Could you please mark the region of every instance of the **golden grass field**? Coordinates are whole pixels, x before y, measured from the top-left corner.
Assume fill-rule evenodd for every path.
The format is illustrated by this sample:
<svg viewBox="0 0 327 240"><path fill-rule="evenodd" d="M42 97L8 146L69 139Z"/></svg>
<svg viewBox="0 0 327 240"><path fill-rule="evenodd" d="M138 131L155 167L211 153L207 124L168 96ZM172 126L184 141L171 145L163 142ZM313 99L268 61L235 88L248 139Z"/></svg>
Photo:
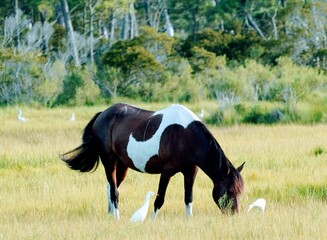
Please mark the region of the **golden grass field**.
<svg viewBox="0 0 327 240"><path fill-rule="evenodd" d="M183 182L181 173L174 176L168 188L165 203L154 223L149 218L152 212L154 198L152 198L149 216L143 223L133 224L129 222L130 215L143 203L145 194L148 190L157 191L159 176L143 174L130 170L120 189L120 221L107 214L106 180L102 165L95 172L82 174L67 168L57 155L78 146L81 142L81 132L86 124L96 112L104 110L104 105L95 107L63 108L51 109L22 107L23 113L30 121L20 124L17 119L17 107L0 108L0 239L179 239L326 239L327 215L327 125L287 125L259 126L245 125L226 127L208 126L231 161L237 166L246 161L242 174L246 185L241 204L241 214L232 216L223 216L211 198L212 184L207 176L200 171L195 182L194 190L193 219L186 220L183 199ZM264 218L257 209L247 212L248 205L260 197L266 198L267 204ZM76 114L76 122L70 122L69 118L73 110ZM148 108L159 109L162 105L142 105ZM195 106L194 111L200 109Z"/></svg>

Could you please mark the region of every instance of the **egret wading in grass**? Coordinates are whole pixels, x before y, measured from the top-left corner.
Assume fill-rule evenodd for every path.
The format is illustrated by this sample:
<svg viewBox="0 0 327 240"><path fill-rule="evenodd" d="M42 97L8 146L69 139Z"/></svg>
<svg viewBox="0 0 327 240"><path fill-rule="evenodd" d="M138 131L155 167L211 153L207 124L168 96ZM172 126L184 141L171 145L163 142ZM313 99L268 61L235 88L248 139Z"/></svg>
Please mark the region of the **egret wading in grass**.
<svg viewBox="0 0 327 240"><path fill-rule="evenodd" d="M152 196L156 194L153 192L149 192L146 194L145 201L141 207L134 213L130 219L131 222L143 222L145 219L146 218L149 206L149 202L151 197Z"/></svg>
<svg viewBox="0 0 327 240"><path fill-rule="evenodd" d="M204 118L204 109L202 108L200 113L198 115L199 118L202 119Z"/></svg>
<svg viewBox="0 0 327 240"><path fill-rule="evenodd" d="M249 212L253 207L257 207L261 209L262 211L263 216L264 214L266 204L266 200L262 198L260 198L258 199L251 204L250 205L248 211Z"/></svg>
<svg viewBox="0 0 327 240"><path fill-rule="evenodd" d="M18 119L20 122L24 122L28 121L28 119L22 116L22 111L20 108L18 111Z"/></svg>
<svg viewBox="0 0 327 240"><path fill-rule="evenodd" d="M70 121L75 121L75 113L73 112L71 116Z"/></svg>

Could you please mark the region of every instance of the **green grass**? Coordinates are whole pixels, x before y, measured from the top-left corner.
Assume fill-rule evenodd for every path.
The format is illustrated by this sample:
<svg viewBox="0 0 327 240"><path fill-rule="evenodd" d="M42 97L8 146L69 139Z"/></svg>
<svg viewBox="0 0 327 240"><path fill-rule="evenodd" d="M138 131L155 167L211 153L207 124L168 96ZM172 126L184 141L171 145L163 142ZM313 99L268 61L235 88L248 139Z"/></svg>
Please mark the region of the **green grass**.
<svg viewBox="0 0 327 240"><path fill-rule="evenodd" d="M23 114L30 120L26 123L18 123L17 118L17 108L0 108L0 239L227 239L324 239L327 215L327 173L326 169L327 157L327 125L290 125L258 126L246 125L227 127L209 127L231 161L237 166L246 161L242 174L246 185L241 204L241 214L233 216L222 215L211 198L212 184L208 177L200 171L197 177L194 188L193 218L186 221L183 199L183 179L181 173L174 176L168 188L165 203L156 220L152 223L148 217L142 224L131 224L129 219L133 212L142 204L146 191L157 191L159 175L141 174L130 170L120 189L120 211L121 219L117 221L107 214L106 179L101 165L96 172L83 174L68 169L58 156L62 152L69 150L80 144L82 131L85 125L96 112L103 110L104 106L91 107L52 109L23 108ZM257 209L247 212L248 204L262 196L268 201L264 218ZM158 109L166 104L142 104L149 109ZM77 122L70 122L69 117L73 110L76 114ZM202 105L190 106L197 113Z"/></svg>

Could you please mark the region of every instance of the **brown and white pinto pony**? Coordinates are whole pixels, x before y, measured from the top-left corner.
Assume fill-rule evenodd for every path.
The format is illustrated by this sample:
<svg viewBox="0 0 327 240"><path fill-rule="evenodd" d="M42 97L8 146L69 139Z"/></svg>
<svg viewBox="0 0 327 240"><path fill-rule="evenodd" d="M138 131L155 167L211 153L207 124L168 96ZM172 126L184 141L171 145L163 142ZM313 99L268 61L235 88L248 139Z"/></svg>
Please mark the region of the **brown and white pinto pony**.
<svg viewBox="0 0 327 240"><path fill-rule="evenodd" d="M225 155L219 144L208 130L195 114L182 105L173 105L159 111L150 111L126 104L118 103L110 107L103 112L97 113L84 129L82 145L62 155L62 159L72 169L86 172L97 169L100 157L105 170L108 182L108 210L119 220L118 201L118 189L126 175L128 168L144 173L161 174L157 196L154 203L153 220L164 203L166 190L170 180L173 175L180 172L184 175L185 205L187 217L192 216L192 206L193 184L199 167L213 182L214 186L212 194L214 200L222 211L239 212L240 204L240 196L243 190L243 182L240 172L243 167L244 163L236 169Z"/></svg>

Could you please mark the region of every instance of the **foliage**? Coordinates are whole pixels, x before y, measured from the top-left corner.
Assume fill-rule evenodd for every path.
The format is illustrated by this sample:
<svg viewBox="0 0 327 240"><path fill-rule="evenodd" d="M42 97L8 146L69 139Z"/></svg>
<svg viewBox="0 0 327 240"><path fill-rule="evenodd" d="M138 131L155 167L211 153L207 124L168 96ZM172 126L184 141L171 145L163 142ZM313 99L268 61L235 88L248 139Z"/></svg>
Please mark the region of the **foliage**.
<svg viewBox="0 0 327 240"><path fill-rule="evenodd" d="M78 88L83 87L84 83L82 78L77 72L73 71L66 76L63 82L62 92L58 95L54 105L74 105L75 103L75 99L77 92Z"/></svg>
<svg viewBox="0 0 327 240"><path fill-rule="evenodd" d="M113 45L103 57L102 63L108 66L106 69L116 69L123 74L123 81L119 81L119 84L117 88L119 95L123 95L128 97L142 99L148 101L155 98L155 89L160 87L162 83L166 81L165 70L165 66L168 58L172 50L172 42L166 35L157 33L150 29L145 28L144 33L132 40L120 41Z"/></svg>
<svg viewBox="0 0 327 240"><path fill-rule="evenodd" d="M174 102L195 103L203 101L216 102L216 109L205 119L212 124L263 123L288 122L294 121L306 123L327 122L326 107L327 103L325 95L327 91L326 65L326 4L322 2L298 1L285 3L285 1L200 1L160 2L152 0L144 2L136 1L132 3L124 0L108 1L86 1L68 0L74 32L67 35L59 2L39 0L12 2L6 0L0 3L0 11L4 17L0 22L1 31L0 38L0 105L27 104L36 104L48 106L65 105L89 105L118 98L138 99L147 102ZM173 26L174 36L166 34ZM76 44L73 46L71 37L75 38ZM77 56L81 65L76 64Z"/></svg>
<svg viewBox="0 0 327 240"><path fill-rule="evenodd" d="M195 34L197 40L193 41L189 38L185 40L184 44L182 46L183 55L187 57L193 57L192 51L193 47L197 47L202 48L219 56L225 55L231 64L244 63L245 59L251 58L252 59L259 59L264 52L263 42L255 35L250 33L246 35L235 34L226 32L216 31L212 29L205 29Z"/></svg>
<svg viewBox="0 0 327 240"><path fill-rule="evenodd" d="M44 64L43 69L44 81L41 81L39 85L36 87L35 91L37 92L38 96L38 100L42 105L51 106L53 105L56 100L57 96L61 93L62 88L61 87L62 80L64 79L66 70L65 71L65 67L62 62L57 61L50 64Z"/></svg>
<svg viewBox="0 0 327 240"><path fill-rule="evenodd" d="M0 51L0 104L25 103L32 103L37 100L37 92L34 91L38 86L43 79L42 70L40 64L44 60L41 58L35 57L31 54L27 54L22 56L16 55L10 51Z"/></svg>
<svg viewBox="0 0 327 240"><path fill-rule="evenodd" d="M243 113L243 117L242 122L246 123L263 124L270 124L282 121L284 116L284 114L279 108L273 107L273 108L266 105L260 104L262 105L256 105L252 106L248 109L241 109L241 106L238 106L238 110L241 112L244 111Z"/></svg>
<svg viewBox="0 0 327 240"><path fill-rule="evenodd" d="M100 90L101 93L104 98L115 98L119 95L123 95L124 85L125 82L121 70L113 67L112 67L103 66L98 68L96 74L94 82L99 86Z"/></svg>
<svg viewBox="0 0 327 240"><path fill-rule="evenodd" d="M157 93L155 97L156 101L183 102L195 101L199 100L201 84L198 83L196 79L192 76L192 69L188 61L182 58L171 57L169 60L166 67L166 80L161 87L157 89Z"/></svg>
<svg viewBox="0 0 327 240"><path fill-rule="evenodd" d="M76 104L80 106L82 105L91 106L89 105L94 105L99 102L100 95L100 91L99 88L92 79L92 74L90 73L84 73L83 76L83 82L82 86L77 88L76 91L76 97L75 95L76 100Z"/></svg>

